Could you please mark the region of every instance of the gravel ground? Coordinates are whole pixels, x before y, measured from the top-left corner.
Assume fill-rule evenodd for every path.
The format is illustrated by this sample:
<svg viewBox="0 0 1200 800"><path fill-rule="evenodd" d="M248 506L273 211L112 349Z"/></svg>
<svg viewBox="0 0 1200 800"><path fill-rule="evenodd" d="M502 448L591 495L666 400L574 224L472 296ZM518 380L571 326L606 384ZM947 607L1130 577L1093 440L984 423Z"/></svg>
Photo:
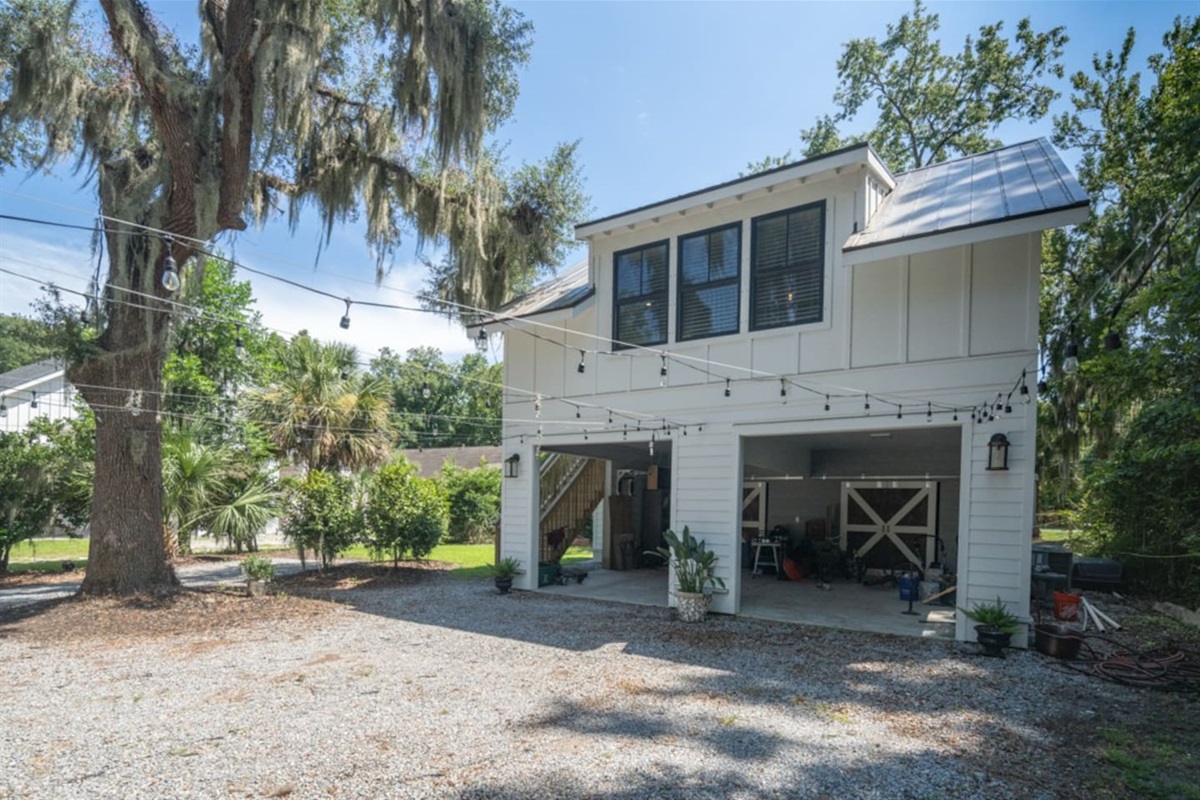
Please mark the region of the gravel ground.
<svg viewBox="0 0 1200 800"><path fill-rule="evenodd" d="M1130 715L1195 714L1195 704L1055 671L1034 653L1018 652L1003 661L978 657L971 646L725 618L687 627L662 610L520 592L500 597L487 583L403 570L389 579L354 581L355 589L301 587L306 578L294 579L290 596L256 600L187 593L170 609L117 608L111 601L63 601L0 615L0 797L63 798L207 797L692 798L1038 798L1095 796L1079 746L1079 733ZM295 597L297 591L315 592L323 602Z"/></svg>

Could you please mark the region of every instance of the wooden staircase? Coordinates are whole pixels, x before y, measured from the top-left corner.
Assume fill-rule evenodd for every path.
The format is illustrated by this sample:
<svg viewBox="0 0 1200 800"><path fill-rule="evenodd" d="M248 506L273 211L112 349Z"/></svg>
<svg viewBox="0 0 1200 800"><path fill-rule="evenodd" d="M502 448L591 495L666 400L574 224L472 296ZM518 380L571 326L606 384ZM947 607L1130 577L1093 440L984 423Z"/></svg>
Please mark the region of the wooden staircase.
<svg viewBox="0 0 1200 800"><path fill-rule="evenodd" d="M605 460L560 453L551 453L541 465L540 480L540 539L541 543L539 561L543 563L558 563L569 546L590 519L593 511L605 494Z"/></svg>

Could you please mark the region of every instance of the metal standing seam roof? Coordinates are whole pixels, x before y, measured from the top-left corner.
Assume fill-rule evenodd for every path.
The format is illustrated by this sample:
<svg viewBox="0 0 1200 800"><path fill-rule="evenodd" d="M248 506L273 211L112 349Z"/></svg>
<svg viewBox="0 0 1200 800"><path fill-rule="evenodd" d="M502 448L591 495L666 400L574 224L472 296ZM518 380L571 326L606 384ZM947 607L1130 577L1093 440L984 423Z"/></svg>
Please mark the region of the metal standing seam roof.
<svg viewBox="0 0 1200 800"><path fill-rule="evenodd" d="M554 277L536 286L525 294L509 302L480 321L484 324L505 319L514 319L574 307L595 293L595 287L588 283L588 262L585 260L563 270Z"/></svg>
<svg viewBox="0 0 1200 800"><path fill-rule="evenodd" d="M22 366L4 373L0 374L0 392L44 379L63 371L64 367L59 360L44 360Z"/></svg>
<svg viewBox="0 0 1200 800"><path fill-rule="evenodd" d="M1041 138L991 151L924 167L899 175L895 189L885 198L865 229L852 235L842 249L848 251L1059 211L1088 206L1088 196L1048 141Z"/></svg>

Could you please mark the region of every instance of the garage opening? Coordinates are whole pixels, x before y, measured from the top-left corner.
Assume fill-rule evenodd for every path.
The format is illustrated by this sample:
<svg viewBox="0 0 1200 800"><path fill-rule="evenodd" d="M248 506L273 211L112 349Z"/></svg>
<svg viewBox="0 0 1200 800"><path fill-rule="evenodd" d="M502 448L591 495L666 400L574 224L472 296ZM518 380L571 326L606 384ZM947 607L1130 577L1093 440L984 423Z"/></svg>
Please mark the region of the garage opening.
<svg viewBox="0 0 1200 800"><path fill-rule="evenodd" d="M541 556L543 575L539 581L540 589L576 596L658 606L668 605L668 573L661 562L643 554L663 544L662 533L670 527L671 442L657 440L653 449L645 442L622 441L597 444L556 445L547 451L541 464ZM583 547L591 551L591 558L580 558Z"/></svg>
<svg viewBox="0 0 1200 800"><path fill-rule="evenodd" d="M743 486L740 612L746 616L879 632L942 638L954 638L953 569L957 562L961 450L961 429L956 426L779 436L746 437L743 442Z"/></svg>

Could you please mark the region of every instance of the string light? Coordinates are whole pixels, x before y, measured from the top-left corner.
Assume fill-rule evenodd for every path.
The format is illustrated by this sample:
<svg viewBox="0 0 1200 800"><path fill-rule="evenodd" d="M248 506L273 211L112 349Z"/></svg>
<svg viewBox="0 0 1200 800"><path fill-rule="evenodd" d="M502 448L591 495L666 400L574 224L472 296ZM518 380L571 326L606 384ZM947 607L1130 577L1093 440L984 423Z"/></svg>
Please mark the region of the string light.
<svg viewBox="0 0 1200 800"><path fill-rule="evenodd" d="M927 402L927 414L926 419L927 423L932 421L933 417L932 416L932 410L931 403Z"/></svg>
<svg viewBox="0 0 1200 800"><path fill-rule="evenodd" d="M1019 395L1021 396L1023 403L1027 405L1031 403L1032 400L1026 380L1027 380L1026 370L1022 370L1021 383L1019 389Z"/></svg>
<svg viewBox="0 0 1200 800"><path fill-rule="evenodd" d="M477 342L481 344L486 343L488 339L488 335L485 327L481 326L478 333L477 337Z"/></svg>
<svg viewBox="0 0 1200 800"><path fill-rule="evenodd" d="M724 396L728 398L731 396L731 379L727 377L725 383Z"/></svg>
<svg viewBox="0 0 1200 800"><path fill-rule="evenodd" d="M577 372L581 374L585 373L586 368L585 357L585 351L580 349L580 360L577 367Z"/></svg>
<svg viewBox="0 0 1200 800"><path fill-rule="evenodd" d="M1065 352L1065 356L1062 367L1065 374L1074 375L1079 371L1078 345L1073 341L1066 345Z"/></svg>
<svg viewBox="0 0 1200 800"><path fill-rule="evenodd" d="M161 279L161 283L164 289L171 293L177 292L181 286L181 281L177 269L177 265L171 251L173 247L173 237L167 234L164 238L166 253L163 263L163 267Z"/></svg>
<svg viewBox="0 0 1200 800"><path fill-rule="evenodd" d="M824 411L829 413L830 409L830 398L828 394L826 394L825 397Z"/></svg>
<svg viewBox="0 0 1200 800"><path fill-rule="evenodd" d="M239 323L236 329L235 346L235 353L239 359L245 357L246 352L242 333L242 329Z"/></svg>
<svg viewBox="0 0 1200 800"><path fill-rule="evenodd" d="M424 381L422 387L421 392L423 399L429 399L432 393L430 385L428 381Z"/></svg>
<svg viewBox="0 0 1200 800"><path fill-rule="evenodd" d="M787 400L787 382L785 378L780 378L780 395L782 399L781 402L786 404Z"/></svg>
<svg viewBox="0 0 1200 800"><path fill-rule="evenodd" d="M868 415L871 407L869 400L869 393L864 396L864 410Z"/></svg>
<svg viewBox="0 0 1200 800"><path fill-rule="evenodd" d="M129 410L132 416L136 417L140 416L142 409L143 394L142 390L130 390L129 394L124 407Z"/></svg>
<svg viewBox="0 0 1200 800"><path fill-rule="evenodd" d="M1011 404L1011 391L1007 396L1005 402L1004 411L1005 415L1012 415L1013 411Z"/></svg>
<svg viewBox="0 0 1200 800"><path fill-rule="evenodd" d="M0 397L0 419L8 416L8 410L6 400Z"/></svg>
<svg viewBox="0 0 1200 800"><path fill-rule="evenodd" d="M654 457L655 435L652 431L649 443L649 456Z"/></svg>
<svg viewBox="0 0 1200 800"><path fill-rule="evenodd" d="M897 407L898 411L897 412L897 419L902 419L902 412L903 408L902 404L898 404Z"/></svg>
<svg viewBox="0 0 1200 800"><path fill-rule="evenodd" d="M541 415L542 407L542 397L540 393L536 395L535 400L534 406L535 412L535 418L540 419Z"/></svg>
<svg viewBox="0 0 1200 800"><path fill-rule="evenodd" d="M31 393L31 398L30 408L34 409L38 408L38 393L35 389Z"/></svg>
<svg viewBox="0 0 1200 800"><path fill-rule="evenodd" d="M666 354L661 354L660 381L660 387L665 386L667 374L667 359Z"/></svg>
<svg viewBox="0 0 1200 800"><path fill-rule="evenodd" d="M350 328L350 312L352 301L349 297L344 299L345 305L345 312L339 322L340 328L344 330Z"/></svg>

